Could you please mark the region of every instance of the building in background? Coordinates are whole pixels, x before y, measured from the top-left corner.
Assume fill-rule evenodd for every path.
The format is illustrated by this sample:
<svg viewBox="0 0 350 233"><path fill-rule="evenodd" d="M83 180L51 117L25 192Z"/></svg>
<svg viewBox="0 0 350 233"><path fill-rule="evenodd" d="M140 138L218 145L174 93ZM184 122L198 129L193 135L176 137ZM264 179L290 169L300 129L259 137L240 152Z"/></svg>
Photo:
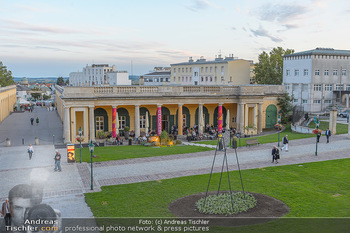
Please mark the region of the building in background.
<svg viewBox="0 0 350 233"><path fill-rule="evenodd" d="M141 86L143 82L143 85L148 86L166 85L170 83L171 72L171 68L169 67L154 67L154 70L150 73L143 75L143 81L142 80L140 84Z"/></svg>
<svg viewBox="0 0 350 233"><path fill-rule="evenodd" d="M0 87L0 122L1 122L15 109L17 101L16 92L16 85L10 85L12 86Z"/></svg>
<svg viewBox="0 0 350 233"><path fill-rule="evenodd" d="M93 65L84 67L82 72L71 72L69 75L69 82L70 86L94 86L99 85L97 86L106 85L131 85L131 81L129 79L129 75L127 71L117 71L115 64L111 67L107 64L91 64Z"/></svg>
<svg viewBox="0 0 350 233"><path fill-rule="evenodd" d="M251 61L235 58L232 53L229 57L222 58L220 54L216 57L214 61L208 61L202 57L196 61L193 60L191 56L187 62L179 63L175 64L171 64L171 84L186 85L242 85L251 83L250 71Z"/></svg>
<svg viewBox="0 0 350 233"><path fill-rule="evenodd" d="M331 106L339 104L349 108L350 81L348 73L350 69L350 50L337 50L330 48L315 48L317 49L285 55L283 59L283 83L286 87L287 92L294 97L294 104L297 105L303 106L304 110L305 111L314 113L326 111Z"/></svg>

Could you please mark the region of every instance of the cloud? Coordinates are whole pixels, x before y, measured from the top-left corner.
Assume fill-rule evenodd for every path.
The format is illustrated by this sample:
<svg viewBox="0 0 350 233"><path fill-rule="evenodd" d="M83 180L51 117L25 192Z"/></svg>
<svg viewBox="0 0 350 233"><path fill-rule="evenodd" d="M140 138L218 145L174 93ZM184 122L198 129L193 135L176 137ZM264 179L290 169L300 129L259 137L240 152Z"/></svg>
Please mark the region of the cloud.
<svg viewBox="0 0 350 233"><path fill-rule="evenodd" d="M201 10L203 10L211 7L219 9L223 9L223 8L214 4L207 0L194 0L192 5L187 7L189 10L197 12Z"/></svg>
<svg viewBox="0 0 350 233"><path fill-rule="evenodd" d="M294 5L290 5L286 4L282 5L277 4L275 5L270 4L266 4L262 6L258 12L258 15L261 20L273 22L274 21L278 22L283 23L290 21L292 19L296 18L301 15L305 14L308 10L308 6Z"/></svg>
<svg viewBox="0 0 350 233"><path fill-rule="evenodd" d="M257 36L266 37L272 40L273 41L278 43L283 41L283 40L277 37L275 37L271 35L270 36L268 31L264 29L260 26L260 28L255 30L251 29L249 30L252 32L254 36L259 37Z"/></svg>
<svg viewBox="0 0 350 233"><path fill-rule="evenodd" d="M231 27L232 30L237 30L237 28L235 27Z"/></svg>

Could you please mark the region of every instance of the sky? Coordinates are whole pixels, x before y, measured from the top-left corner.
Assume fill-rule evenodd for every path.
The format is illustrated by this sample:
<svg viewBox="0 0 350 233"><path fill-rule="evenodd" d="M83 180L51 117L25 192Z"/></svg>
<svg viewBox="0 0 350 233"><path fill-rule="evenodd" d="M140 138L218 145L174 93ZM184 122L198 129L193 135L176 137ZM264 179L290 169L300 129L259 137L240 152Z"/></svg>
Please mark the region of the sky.
<svg viewBox="0 0 350 233"><path fill-rule="evenodd" d="M298 0L294 1L242 0L86 0L0 0L0 60L12 73L14 77L68 77L70 72L82 71L83 66L94 64L103 64L116 65L118 70L127 70L129 74L140 75L146 74L156 66L163 66L186 61L191 57L195 60L202 56L208 60L214 60L219 53L224 57L232 54L236 57L257 62L259 54L264 51L269 52L272 48L279 47L286 49L293 49L297 52L314 49L320 47L346 50L350 49L349 40L350 0Z"/></svg>

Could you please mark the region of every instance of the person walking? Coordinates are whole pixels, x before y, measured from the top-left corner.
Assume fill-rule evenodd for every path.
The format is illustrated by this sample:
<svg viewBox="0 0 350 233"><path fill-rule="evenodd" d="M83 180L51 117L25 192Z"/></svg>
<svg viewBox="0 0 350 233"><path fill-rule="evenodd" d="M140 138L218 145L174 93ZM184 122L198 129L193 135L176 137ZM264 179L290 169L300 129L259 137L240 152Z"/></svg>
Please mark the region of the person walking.
<svg viewBox="0 0 350 233"><path fill-rule="evenodd" d="M37 126L39 123L39 118L37 116L36 121Z"/></svg>
<svg viewBox="0 0 350 233"><path fill-rule="evenodd" d="M31 119L30 117L31 125L33 125L34 121L34 120L33 116Z"/></svg>
<svg viewBox="0 0 350 233"><path fill-rule="evenodd" d="M34 152L33 146L30 144L29 145L27 148L27 151L29 155L29 159L31 160L33 152Z"/></svg>
<svg viewBox="0 0 350 233"><path fill-rule="evenodd" d="M331 136L331 132L328 127L325 133L325 135L327 139L327 143L329 143L329 137Z"/></svg>
<svg viewBox="0 0 350 233"><path fill-rule="evenodd" d="M2 205L2 208L0 212L1 212L1 216L4 217L5 222L5 226L11 226L11 208L9 203L9 199L7 197L5 201Z"/></svg>
<svg viewBox="0 0 350 233"><path fill-rule="evenodd" d="M54 171L58 171L60 172L62 171L60 162L61 158L61 155L59 151L57 149L56 152L54 159L55 159L55 167Z"/></svg>
<svg viewBox="0 0 350 233"><path fill-rule="evenodd" d="M288 135L284 135L286 136L282 139L283 147L281 149L282 152L284 148L287 153L288 151Z"/></svg>
<svg viewBox="0 0 350 233"><path fill-rule="evenodd" d="M279 149L275 146L273 146L272 153L272 163L276 162L275 163L277 164L278 163L278 159L280 159L279 153Z"/></svg>
<svg viewBox="0 0 350 233"><path fill-rule="evenodd" d="M320 131L317 135L317 143L319 143L319 140L321 136L321 132Z"/></svg>

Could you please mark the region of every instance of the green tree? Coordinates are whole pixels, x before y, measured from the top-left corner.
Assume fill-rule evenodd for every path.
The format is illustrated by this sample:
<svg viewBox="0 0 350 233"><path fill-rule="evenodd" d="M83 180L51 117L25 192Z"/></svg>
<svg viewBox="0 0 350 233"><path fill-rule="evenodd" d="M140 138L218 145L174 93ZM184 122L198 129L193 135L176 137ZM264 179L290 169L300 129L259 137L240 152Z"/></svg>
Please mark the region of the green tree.
<svg viewBox="0 0 350 233"><path fill-rule="evenodd" d="M15 84L14 79L10 70L7 70L7 67L3 65L3 64L0 60L0 86L2 86L2 87L11 85Z"/></svg>
<svg viewBox="0 0 350 233"><path fill-rule="evenodd" d="M65 86L68 86L69 84L69 80L68 78L65 82Z"/></svg>
<svg viewBox="0 0 350 233"><path fill-rule="evenodd" d="M278 101L277 105L278 105L280 109L279 113L281 114L281 123L284 124L288 123L288 116L291 112L293 108L292 101L294 100L293 96L289 96L289 94L288 93L284 93L283 97L278 97Z"/></svg>
<svg viewBox="0 0 350 233"><path fill-rule="evenodd" d="M269 54L264 51L259 56L259 61L255 66L254 70L255 74L255 76L254 80L259 84L274 84L278 85L282 84L283 78L283 56L286 55L294 53L294 49L289 49L285 50L281 47L277 47L272 49Z"/></svg>
<svg viewBox="0 0 350 233"><path fill-rule="evenodd" d="M62 78L64 77L58 77L57 80L56 84L60 86L63 86L65 83L64 79Z"/></svg>

